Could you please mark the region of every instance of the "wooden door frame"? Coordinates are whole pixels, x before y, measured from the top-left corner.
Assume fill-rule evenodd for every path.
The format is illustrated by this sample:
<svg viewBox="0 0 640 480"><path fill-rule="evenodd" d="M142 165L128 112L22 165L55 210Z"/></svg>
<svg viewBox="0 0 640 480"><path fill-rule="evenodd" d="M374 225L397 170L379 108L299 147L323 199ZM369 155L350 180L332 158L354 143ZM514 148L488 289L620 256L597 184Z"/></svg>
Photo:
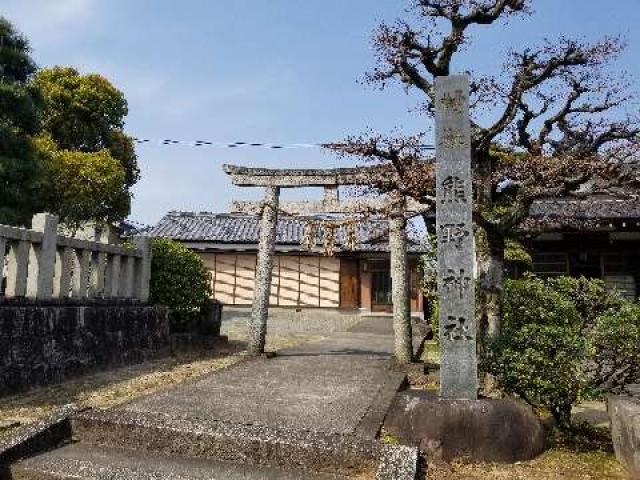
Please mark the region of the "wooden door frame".
<svg viewBox="0 0 640 480"><path fill-rule="evenodd" d="M352 310L360 308L361 285L360 270L360 262L358 257L340 257L340 277L339 308L345 310ZM354 296L354 305L344 306L343 289L343 266L348 264L354 265L355 281L354 281L356 289Z"/></svg>

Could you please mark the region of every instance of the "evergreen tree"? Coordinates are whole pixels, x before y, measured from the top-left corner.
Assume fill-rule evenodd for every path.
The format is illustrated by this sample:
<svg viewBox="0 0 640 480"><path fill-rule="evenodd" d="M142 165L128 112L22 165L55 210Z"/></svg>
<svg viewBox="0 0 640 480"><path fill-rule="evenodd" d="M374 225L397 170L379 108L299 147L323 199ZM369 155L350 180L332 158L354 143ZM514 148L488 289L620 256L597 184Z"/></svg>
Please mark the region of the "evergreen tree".
<svg viewBox="0 0 640 480"><path fill-rule="evenodd" d="M38 184L40 179L40 161L31 137L39 132L41 124L41 99L38 90L29 82L37 67L30 56L30 49L27 39L17 31L13 25L4 18L0 16L0 223L11 224L26 224L32 215L39 210L40 205Z"/></svg>
<svg viewBox="0 0 640 480"><path fill-rule="evenodd" d="M58 66L41 70L35 75L33 83L43 95L43 141L38 144L47 147L42 150L45 160L46 176L50 186L47 190L47 205L55 205L55 211L68 223L78 223L89 220L98 221L119 221L130 213L131 187L138 181L139 173L133 140L123 132L124 120L129 110L124 94L98 73L82 75L74 68ZM86 161L85 176L73 176L78 163L83 157ZM83 192L78 197L69 192ZM63 177L65 182L51 181Z"/></svg>

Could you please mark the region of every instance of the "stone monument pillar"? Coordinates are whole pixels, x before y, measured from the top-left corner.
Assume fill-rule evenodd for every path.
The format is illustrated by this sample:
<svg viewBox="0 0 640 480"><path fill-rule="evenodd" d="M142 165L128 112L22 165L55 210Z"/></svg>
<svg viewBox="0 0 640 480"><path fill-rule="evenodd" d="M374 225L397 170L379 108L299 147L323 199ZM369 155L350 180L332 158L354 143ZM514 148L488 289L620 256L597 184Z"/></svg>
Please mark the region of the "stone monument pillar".
<svg viewBox="0 0 640 480"><path fill-rule="evenodd" d="M249 354L258 355L264 353L267 327L268 310L271 290L271 281L277 225L277 214L279 206L279 187L271 186L266 188L266 193L262 213L259 236L259 242L257 259L254 296L252 314L249 324Z"/></svg>
<svg viewBox="0 0 640 480"><path fill-rule="evenodd" d="M478 384L475 318L474 245L472 211L473 205L472 189L469 102L469 81L465 75L437 78L435 83L436 105L436 201L436 224L438 243L438 285L441 356L441 397L447 399L477 399Z"/></svg>

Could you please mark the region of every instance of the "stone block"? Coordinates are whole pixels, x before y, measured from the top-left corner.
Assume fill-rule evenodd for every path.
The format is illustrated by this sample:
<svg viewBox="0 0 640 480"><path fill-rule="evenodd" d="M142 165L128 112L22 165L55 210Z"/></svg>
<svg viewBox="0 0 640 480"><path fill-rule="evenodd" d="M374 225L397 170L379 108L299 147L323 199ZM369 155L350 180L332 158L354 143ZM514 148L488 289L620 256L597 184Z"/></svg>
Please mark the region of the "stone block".
<svg viewBox="0 0 640 480"><path fill-rule="evenodd" d="M378 464L379 447L376 442L345 435L330 434L257 425L246 425L215 421L202 417L198 418L176 417L162 413L144 413L121 409L106 410L90 410L72 417L73 437L85 445L91 445L134 449L139 452L169 456L179 456L188 458L213 459L230 463L288 468L302 468L306 470L336 475L350 475L374 471Z"/></svg>
<svg viewBox="0 0 640 480"><path fill-rule="evenodd" d="M630 474L633 479L640 479L640 398L629 397L625 396L610 396L608 399L608 408L611 424L611 430L614 447L618 460L623 464Z"/></svg>
<svg viewBox="0 0 640 480"><path fill-rule="evenodd" d="M382 446L378 468L376 475L376 480L414 480L417 478L419 458L419 452L417 448L404 446Z"/></svg>
<svg viewBox="0 0 640 480"><path fill-rule="evenodd" d="M208 303L199 326L199 335L207 337L216 337L220 336L220 332L222 320L222 316L223 304L212 298Z"/></svg>
<svg viewBox="0 0 640 480"><path fill-rule="evenodd" d="M384 427L386 432L398 439L402 444L417 447L427 455L427 460L439 460L449 462L457 458L465 458L471 461L482 462L514 462L532 459L544 451L545 445L545 432L542 424L530 408L511 400L482 399L478 400L451 400L439 398L435 393L420 391L408 391L397 396L386 418Z"/></svg>

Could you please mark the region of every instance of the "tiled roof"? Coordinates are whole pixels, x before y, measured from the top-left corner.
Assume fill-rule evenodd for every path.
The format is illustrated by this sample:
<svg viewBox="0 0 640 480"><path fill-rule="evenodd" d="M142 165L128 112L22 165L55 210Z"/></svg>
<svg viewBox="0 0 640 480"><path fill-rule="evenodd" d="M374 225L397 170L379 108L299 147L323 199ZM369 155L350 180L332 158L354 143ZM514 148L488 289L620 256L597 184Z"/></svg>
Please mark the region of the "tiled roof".
<svg viewBox="0 0 640 480"><path fill-rule="evenodd" d="M522 229L526 231L578 230L584 231L601 228L610 223L614 224L623 223L630 225L637 222L640 218L640 199L625 199L602 196L581 199L572 199L568 198L541 200L536 201L530 209L530 217L523 222Z"/></svg>
<svg viewBox="0 0 640 480"><path fill-rule="evenodd" d="M258 239L260 218L258 216L242 214L225 214L206 212L170 212L154 227L149 232L149 236L169 238L184 242L203 242L221 244L242 244L257 245ZM387 236L388 226L386 220L371 220L357 224L358 251L388 251ZM305 222L302 218L279 216L278 220L276 244L300 246L304 235ZM342 227L336 231L336 243L339 247L344 244L346 235L346 228ZM409 250L415 252L425 251L425 248L416 241L410 241ZM319 231L317 235L317 246L322 245L323 232Z"/></svg>
<svg viewBox="0 0 640 480"><path fill-rule="evenodd" d="M640 200L603 197L604 198L541 200L537 201L532 205L530 212L531 216L538 217L543 216L566 217L573 217L589 219L631 219L640 218Z"/></svg>
<svg viewBox="0 0 640 480"><path fill-rule="evenodd" d="M618 198L601 195L594 195L587 198L564 198L536 200L529 209L529 216L520 226L521 230L534 232L544 231L573 230L586 231L599 228L610 223L617 224L625 223L629 226L640 221L640 198ZM435 212L431 211L427 215L435 221Z"/></svg>

